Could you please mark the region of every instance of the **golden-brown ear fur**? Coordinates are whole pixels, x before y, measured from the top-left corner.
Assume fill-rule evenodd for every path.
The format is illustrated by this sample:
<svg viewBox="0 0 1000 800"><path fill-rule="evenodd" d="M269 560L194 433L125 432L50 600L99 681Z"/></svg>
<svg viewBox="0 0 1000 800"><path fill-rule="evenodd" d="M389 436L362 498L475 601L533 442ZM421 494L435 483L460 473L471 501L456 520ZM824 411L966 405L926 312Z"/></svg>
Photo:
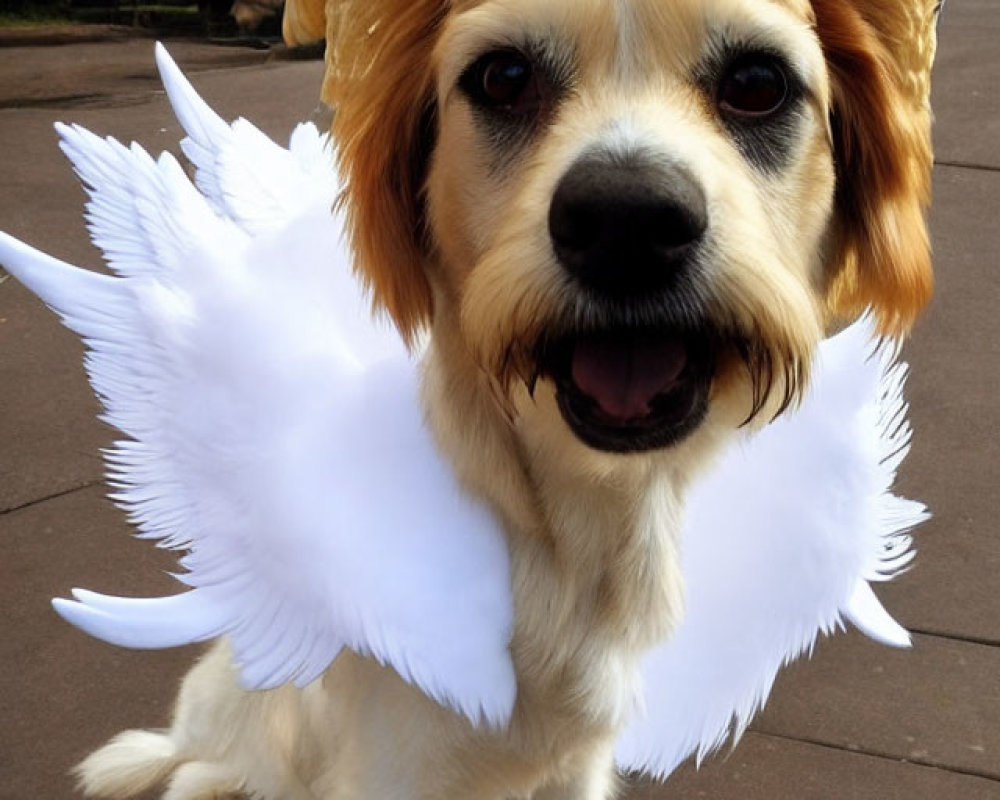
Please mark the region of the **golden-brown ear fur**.
<svg viewBox="0 0 1000 800"><path fill-rule="evenodd" d="M871 306L883 334L904 334L929 300L933 285L925 212L929 204L932 160L929 100L929 71L933 57L935 0L812 0L818 33L824 48L832 83L833 106L832 123L838 174L837 220L827 299L832 318L852 318Z"/></svg>
<svg viewBox="0 0 1000 800"><path fill-rule="evenodd" d="M376 305L386 309L407 341L431 318L433 296L424 271L427 248L421 194L435 121L431 56L438 30L448 11L448 0L329 0L327 7L327 70L323 97L335 110L332 132L337 143L340 168L345 181L344 199L349 234L360 274L373 293Z"/></svg>
<svg viewBox="0 0 1000 800"><path fill-rule="evenodd" d="M285 0L282 21L282 32L285 43L290 46L311 44L323 40L326 34L326 15L325 0Z"/></svg>

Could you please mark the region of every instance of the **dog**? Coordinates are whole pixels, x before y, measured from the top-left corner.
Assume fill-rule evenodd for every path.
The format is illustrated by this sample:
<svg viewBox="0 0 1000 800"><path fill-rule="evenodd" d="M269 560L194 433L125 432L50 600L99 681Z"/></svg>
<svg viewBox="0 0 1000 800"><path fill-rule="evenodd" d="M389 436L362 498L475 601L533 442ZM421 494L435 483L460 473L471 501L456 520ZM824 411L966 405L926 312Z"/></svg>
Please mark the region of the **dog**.
<svg viewBox="0 0 1000 800"><path fill-rule="evenodd" d="M169 731L126 731L79 765L80 786L91 797L128 797L165 782L167 800L246 796L276 800L505 800L606 800L617 794L613 747L632 707L641 655L668 635L684 611L676 536L687 487L739 429L759 427L794 405L807 385L814 350L823 336L870 308L884 334L903 335L931 296L932 282L925 217L931 160L925 90L898 34L915 15L930 15L932 3L895 0L334 0L290 0L284 24L289 40L328 39L325 96L331 105L350 237L360 275L408 342L430 332L424 364L424 397L430 429L465 488L489 506L508 536L515 609L512 655L519 688L512 720L503 730L475 727L370 659L345 651L313 685L253 693L240 690L226 642L218 642L185 678Z"/></svg>

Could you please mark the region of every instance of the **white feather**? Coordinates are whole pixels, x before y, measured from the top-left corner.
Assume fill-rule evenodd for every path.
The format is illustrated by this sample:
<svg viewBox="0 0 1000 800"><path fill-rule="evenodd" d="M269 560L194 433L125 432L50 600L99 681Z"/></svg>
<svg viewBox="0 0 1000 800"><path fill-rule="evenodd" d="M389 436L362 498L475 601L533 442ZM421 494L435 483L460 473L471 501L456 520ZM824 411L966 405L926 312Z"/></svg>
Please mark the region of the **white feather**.
<svg viewBox="0 0 1000 800"><path fill-rule="evenodd" d="M155 56L162 81L174 112L188 136L180 142L183 152L196 167L196 184L215 209L236 222L250 234L277 230L299 211L324 207L329 210L335 199L337 188L336 174L330 168L332 153L329 141L311 124L301 124L293 131L288 149L279 147L250 123L240 118L229 126L202 100L173 61L162 44L156 43Z"/></svg>
<svg viewBox="0 0 1000 800"><path fill-rule="evenodd" d="M893 366L893 350L874 346L871 322L864 319L820 346L810 391L800 410L782 417L726 454L722 462L692 490L681 548L687 595L685 617L670 640L646 656L644 706L618 744L620 766L665 777L692 753L700 759L730 738L738 739L769 694L778 669L811 649L818 635L835 631L846 617L875 639L899 646L909 645L908 635L885 611L868 585L868 580L884 580L907 565L912 555L907 531L927 518L923 506L894 498L889 492L910 437L901 395L905 366Z"/></svg>
<svg viewBox="0 0 1000 800"><path fill-rule="evenodd" d="M389 664L432 697L477 721L502 726L511 714L516 688L508 647L513 618L507 551L494 518L466 498L423 425L416 368L394 331L375 321L352 273L334 204L338 189L329 142L311 126L298 126L286 151L243 120L227 126L196 94L160 45L156 57L172 104L185 130L184 151L197 167L197 191L170 155L155 161L140 148L96 137L80 128L59 126L63 148L88 188L87 220L117 278L81 271L0 234L0 260L88 343L87 372L109 422L127 436L106 454L109 483L141 536L184 553L180 579L191 591L167 598L122 599L74 589L74 600L53 601L64 618L101 639L131 647L167 647L228 634L247 688L310 683L345 646ZM927 516L922 506L888 493L911 437L901 392L906 372L890 347L873 347L871 325L863 320L821 346L810 393L802 407L732 449L692 491L681 545L688 613L673 637L646 658L644 702L617 750L620 766L665 776L693 752L700 757L741 733L766 699L778 669L848 619L879 641L905 647L909 637L878 602L868 583L889 579L912 559L908 530Z"/></svg>

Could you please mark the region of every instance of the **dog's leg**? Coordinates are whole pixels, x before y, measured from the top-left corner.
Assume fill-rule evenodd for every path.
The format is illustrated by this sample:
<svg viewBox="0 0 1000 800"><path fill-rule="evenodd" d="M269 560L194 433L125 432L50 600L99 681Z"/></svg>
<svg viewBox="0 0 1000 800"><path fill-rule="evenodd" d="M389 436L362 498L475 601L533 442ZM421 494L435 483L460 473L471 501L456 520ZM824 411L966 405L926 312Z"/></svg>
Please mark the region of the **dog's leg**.
<svg viewBox="0 0 1000 800"><path fill-rule="evenodd" d="M611 800L618 796L620 785L615 768L612 748L606 747L591 755L587 760L582 770L574 777L566 781L556 781L540 789L533 795L532 800Z"/></svg>
<svg viewBox="0 0 1000 800"><path fill-rule="evenodd" d="M188 762L175 771L162 800L237 800L243 796L240 792L241 782L233 776L231 772L219 765L205 762Z"/></svg>
<svg viewBox="0 0 1000 800"><path fill-rule="evenodd" d="M80 790L88 797L119 798L130 797L153 788L164 781L181 762L175 743L167 733L144 730L130 730L121 733L78 765L74 770Z"/></svg>
<svg viewBox="0 0 1000 800"><path fill-rule="evenodd" d="M619 782L613 770L595 770L594 773L566 783L550 785L542 789L533 796L532 800L611 800L618 796Z"/></svg>

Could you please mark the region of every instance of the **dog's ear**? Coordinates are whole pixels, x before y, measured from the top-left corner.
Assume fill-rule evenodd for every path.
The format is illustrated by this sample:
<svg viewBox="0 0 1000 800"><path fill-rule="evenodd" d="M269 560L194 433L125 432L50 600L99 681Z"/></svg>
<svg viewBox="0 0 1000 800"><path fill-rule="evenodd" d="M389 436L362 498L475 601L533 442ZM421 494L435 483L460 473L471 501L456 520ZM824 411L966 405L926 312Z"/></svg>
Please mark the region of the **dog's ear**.
<svg viewBox="0 0 1000 800"><path fill-rule="evenodd" d="M853 318L870 306L883 334L903 335L929 300L933 287L926 213L929 204L932 157L929 98L938 0L812 0L818 34L824 49L832 84L831 124L837 169L836 223L827 299L832 318Z"/></svg>
<svg viewBox="0 0 1000 800"><path fill-rule="evenodd" d="M388 312L407 341L431 319L432 294L424 269L427 247L422 192L436 125L431 58L438 31L448 11L448 0L327 0L327 68L323 97L335 111L332 128L345 187L343 198L349 236L361 277L373 293L375 304Z"/></svg>
<svg viewBox="0 0 1000 800"><path fill-rule="evenodd" d="M311 44L322 41L326 34L326 8L324 0L286 0L284 5L282 19L282 32L285 43L290 46Z"/></svg>

